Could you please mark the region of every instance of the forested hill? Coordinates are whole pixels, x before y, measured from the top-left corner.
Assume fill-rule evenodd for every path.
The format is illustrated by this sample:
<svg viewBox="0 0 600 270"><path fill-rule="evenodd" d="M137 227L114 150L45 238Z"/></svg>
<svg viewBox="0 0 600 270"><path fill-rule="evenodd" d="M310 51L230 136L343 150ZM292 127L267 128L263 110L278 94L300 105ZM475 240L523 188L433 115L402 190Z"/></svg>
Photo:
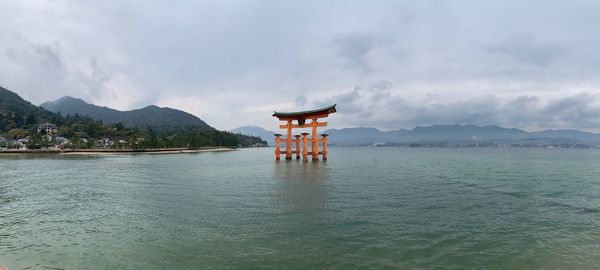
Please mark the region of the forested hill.
<svg viewBox="0 0 600 270"><path fill-rule="evenodd" d="M260 138L216 130L194 116L177 110L152 106L136 111L132 114L146 123L163 123L170 121L169 125L160 126L128 127L119 122L113 123L97 120L82 114L58 114L36 106L23 99L19 95L0 86L0 148L10 146L6 145L13 140L29 138L30 142L40 142L43 137L37 130L38 125L47 122L55 124L59 129L51 137L64 137L70 140L71 144L69 147L80 148L97 148L96 141L105 137L113 141L125 141L125 144L114 145L114 147L143 149L148 148L179 147L197 148L207 146L224 146L228 147L249 146L266 143ZM41 144L31 143L27 147L41 148ZM43 146L48 146L52 143L47 141Z"/></svg>
<svg viewBox="0 0 600 270"><path fill-rule="evenodd" d="M162 130L171 129L177 127L191 127L202 130L215 130L202 120L195 116L186 112L180 110L169 108L162 108L154 105L130 111L121 111L106 107L90 104L81 99L66 96L55 101L44 102L40 106L50 111L64 115L73 115L78 114L87 116L97 120L100 120L106 123L120 123L128 127L150 127L156 130Z"/></svg>
<svg viewBox="0 0 600 270"><path fill-rule="evenodd" d="M47 121L52 122L56 122L60 120L58 115L55 114L36 106L23 99L17 94L2 87L0 87L0 131L35 125L35 124Z"/></svg>

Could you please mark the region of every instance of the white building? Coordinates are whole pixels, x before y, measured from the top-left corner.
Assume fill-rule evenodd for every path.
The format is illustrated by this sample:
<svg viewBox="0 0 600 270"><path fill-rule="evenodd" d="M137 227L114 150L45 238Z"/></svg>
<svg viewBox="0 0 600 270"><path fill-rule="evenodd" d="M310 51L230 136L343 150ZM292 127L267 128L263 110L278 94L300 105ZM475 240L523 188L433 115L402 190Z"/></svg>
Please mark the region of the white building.
<svg viewBox="0 0 600 270"><path fill-rule="evenodd" d="M96 141L96 147L101 148L109 148L114 144L110 139L106 138L102 138Z"/></svg>
<svg viewBox="0 0 600 270"><path fill-rule="evenodd" d="M51 123L46 122L46 123L39 125L38 126L37 132L40 133L43 131L47 134L54 134L58 132L58 127L55 125Z"/></svg>

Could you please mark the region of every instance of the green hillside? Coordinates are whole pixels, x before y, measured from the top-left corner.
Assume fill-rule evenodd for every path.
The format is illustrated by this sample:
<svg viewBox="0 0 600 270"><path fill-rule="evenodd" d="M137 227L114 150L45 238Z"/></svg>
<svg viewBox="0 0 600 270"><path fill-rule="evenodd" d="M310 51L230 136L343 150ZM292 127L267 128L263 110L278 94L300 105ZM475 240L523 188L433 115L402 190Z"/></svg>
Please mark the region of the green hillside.
<svg viewBox="0 0 600 270"><path fill-rule="evenodd" d="M58 122L61 120L59 116L55 114L34 105L29 102L22 99L19 95L0 86L0 132L4 132L16 128L30 128L39 123L46 122Z"/></svg>
<svg viewBox="0 0 600 270"><path fill-rule="evenodd" d="M266 142L257 137L241 135L214 129L201 120L194 116L178 110L153 106L147 107L139 111L130 111L131 118L135 118L139 122L131 121L118 121L113 123L95 119L87 115L77 113L71 114L55 113L34 105L23 99L19 95L4 88L0 87L0 137L10 140L29 138L34 142L29 147L49 146L52 142L47 142L48 146L39 143L42 137L37 131L37 125L47 122L55 124L58 128L58 132L50 135L57 137L64 137L73 142L68 147L77 148L93 148L98 139L105 138L115 141L125 141L125 143L116 143L110 147L123 148L134 148L138 149L153 148L179 147L196 148L207 146L224 146L228 147L249 146ZM131 123L145 123L147 124L138 126ZM129 122L130 126L124 124ZM109 110L113 109L103 108Z"/></svg>
<svg viewBox="0 0 600 270"><path fill-rule="evenodd" d="M214 129L197 117L184 111L170 108L162 108L154 105L130 111L121 111L106 107L90 104L81 99L66 96L55 101L45 102L40 106L50 111L64 115L73 115L77 114L84 115L96 120L100 120L106 123L121 123L127 127L150 127L156 130L163 130L175 127L192 127L196 129L206 130L206 131Z"/></svg>

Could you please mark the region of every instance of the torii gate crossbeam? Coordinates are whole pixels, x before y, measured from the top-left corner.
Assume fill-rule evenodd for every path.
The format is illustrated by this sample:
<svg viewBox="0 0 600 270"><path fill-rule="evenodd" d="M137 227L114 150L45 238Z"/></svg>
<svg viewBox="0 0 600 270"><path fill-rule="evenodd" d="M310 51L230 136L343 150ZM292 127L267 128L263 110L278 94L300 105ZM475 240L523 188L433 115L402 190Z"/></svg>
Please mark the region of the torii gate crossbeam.
<svg viewBox="0 0 600 270"><path fill-rule="evenodd" d="M312 136L309 138L307 137L309 133L302 133L302 156L304 161L308 161L308 155L311 155L313 160L319 160L319 154L322 154L323 160L327 160L327 134L322 134L322 139L318 139L317 127L327 127L327 122L319 122L318 118L326 118L330 114L336 112L335 104L331 106L315 110L295 112L274 112L273 116L286 123L278 127L281 129L286 129L287 133L285 138L281 138L282 134L275 134L276 150L275 149L276 160L280 160L281 151L280 146L283 139L285 142L285 153L286 159L292 159L292 154L296 152L296 158L300 159L300 135L295 135L296 149L292 152L292 129L299 128L312 128ZM307 145L309 141L311 144L312 151L308 152ZM321 153L319 150L319 142L321 142L323 147ZM311 123L306 123L307 118L311 120Z"/></svg>

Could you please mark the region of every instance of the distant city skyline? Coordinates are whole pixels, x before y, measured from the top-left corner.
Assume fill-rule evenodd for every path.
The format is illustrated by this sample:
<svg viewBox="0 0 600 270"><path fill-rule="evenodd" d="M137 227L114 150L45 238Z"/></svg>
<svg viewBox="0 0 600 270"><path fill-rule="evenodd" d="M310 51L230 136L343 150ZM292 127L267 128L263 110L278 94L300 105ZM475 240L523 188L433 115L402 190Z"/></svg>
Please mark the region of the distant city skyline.
<svg viewBox="0 0 600 270"><path fill-rule="evenodd" d="M122 110L130 110L153 104L182 110L192 113L218 129L227 130L253 124L273 131L278 123L271 115L272 111L301 110L338 104L338 113L330 117L331 128L363 126L389 130L436 124L496 125L533 131L551 128L567 128L600 132L600 36L596 33L600 20L600 3L593 1L390 1L182 1L173 2L123 1L41 1L5 1L0 3L0 84L37 105L66 95L83 99L90 103Z"/></svg>

